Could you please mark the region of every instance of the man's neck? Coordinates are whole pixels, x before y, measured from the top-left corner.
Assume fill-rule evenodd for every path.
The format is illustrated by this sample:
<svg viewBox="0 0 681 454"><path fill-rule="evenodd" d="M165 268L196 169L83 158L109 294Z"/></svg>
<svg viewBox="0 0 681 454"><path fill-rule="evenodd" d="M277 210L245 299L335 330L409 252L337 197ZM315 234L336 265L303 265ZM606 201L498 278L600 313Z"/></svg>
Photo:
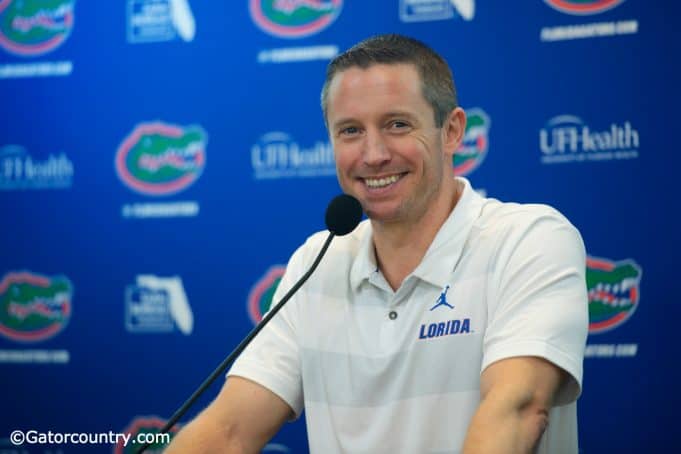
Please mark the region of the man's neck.
<svg viewBox="0 0 681 454"><path fill-rule="evenodd" d="M387 281L395 292L400 287L404 279L415 270L422 260L441 227L445 222L458 202L464 189L463 183L453 180L451 185L445 185L432 206L421 216L416 217L412 222L386 223L372 221L373 241L378 266Z"/></svg>

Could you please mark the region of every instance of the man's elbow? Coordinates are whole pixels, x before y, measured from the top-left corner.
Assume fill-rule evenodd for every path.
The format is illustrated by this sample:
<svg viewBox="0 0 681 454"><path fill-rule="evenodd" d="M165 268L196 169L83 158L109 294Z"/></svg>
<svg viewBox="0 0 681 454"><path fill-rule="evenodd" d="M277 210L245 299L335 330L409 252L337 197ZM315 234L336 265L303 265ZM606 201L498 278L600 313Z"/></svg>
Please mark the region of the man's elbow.
<svg viewBox="0 0 681 454"><path fill-rule="evenodd" d="M549 409L547 405L537 404L531 404L521 412L521 417L524 435L523 439L527 443L523 452L535 452L538 445L549 424Z"/></svg>
<svg viewBox="0 0 681 454"><path fill-rule="evenodd" d="M552 397L536 390L530 390L524 387L520 387L512 390L508 388L504 389L503 387L496 390L500 392L494 396L498 401L506 402L507 407L506 411L511 420L515 420L518 428L517 439L518 452L535 452L536 449L549 423L549 412L552 406Z"/></svg>

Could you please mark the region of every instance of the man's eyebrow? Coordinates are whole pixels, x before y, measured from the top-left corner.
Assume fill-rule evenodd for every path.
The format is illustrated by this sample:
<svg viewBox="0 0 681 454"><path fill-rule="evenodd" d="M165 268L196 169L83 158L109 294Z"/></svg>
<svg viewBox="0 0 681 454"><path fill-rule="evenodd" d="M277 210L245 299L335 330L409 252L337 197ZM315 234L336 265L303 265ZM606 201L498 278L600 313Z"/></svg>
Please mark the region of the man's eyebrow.
<svg viewBox="0 0 681 454"><path fill-rule="evenodd" d="M408 119L412 121L417 121L417 116L405 110L394 110L381 115L381 120L385 120L400 117ZM356 123L358 121L350 117L345 118L341 118L331 123L331 128L336 129L343 126Z"/></svg>
<svg viewBox="0 0 681 454"><path fill-rule="evenodd" d="M396 111L392 111L387 113L383 115L383 118L385 118L404 117L413 120L417 118L416 115L413 114L407 111L397 110Z"/></svg>
<svg viewBox="0 0 681 454"><path fill-rule="evenodd" d="M351 118L342 118L333 122L331 125L332 129L336 129L340 127L348 125L356 122L357 121Z"/></svg>

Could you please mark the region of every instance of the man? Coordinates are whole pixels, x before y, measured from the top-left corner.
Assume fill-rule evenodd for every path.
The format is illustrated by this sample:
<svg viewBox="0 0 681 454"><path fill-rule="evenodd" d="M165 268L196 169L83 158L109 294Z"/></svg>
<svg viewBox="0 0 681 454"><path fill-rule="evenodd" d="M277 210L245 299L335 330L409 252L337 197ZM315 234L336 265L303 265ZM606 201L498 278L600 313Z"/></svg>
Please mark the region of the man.
<svg viewBox="0 0 681 454"><path fill-rule="evenodd" d="M335 153L338 179L344 191L358 198L369 218L348 236L336 238L318 270L233 366L223 389L214 402L179 434L168 452L258 452L286 421L306 411L310 448L312 453L527 453L577 453L575 401L581 390L582 360L588 324L584 248L578 232L559 213L547 206L507 204L478 196L465 179L453 177L452 158L465 133L465 112L458 107L451 72L442 58L419 41L396 35L383 35L360 43L330 62L322 94L322 108ZM305 271L322 245L324 232L312 236L292 257L274 300L278 300Z"/></svg>

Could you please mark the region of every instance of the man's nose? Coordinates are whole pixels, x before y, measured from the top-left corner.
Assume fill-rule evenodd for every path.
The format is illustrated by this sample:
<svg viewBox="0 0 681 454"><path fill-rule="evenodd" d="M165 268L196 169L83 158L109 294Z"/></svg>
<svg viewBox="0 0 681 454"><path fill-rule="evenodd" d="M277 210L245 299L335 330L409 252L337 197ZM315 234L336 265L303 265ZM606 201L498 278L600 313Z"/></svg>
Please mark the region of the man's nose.
<svg viewBox="0 0 681 454"><path fill-rule="evenodd" d="M366 165L375 167L382 165L390 161L390 156L391 156L386 143L379 131L367 131L363 151L363 161Z"/></svg>

